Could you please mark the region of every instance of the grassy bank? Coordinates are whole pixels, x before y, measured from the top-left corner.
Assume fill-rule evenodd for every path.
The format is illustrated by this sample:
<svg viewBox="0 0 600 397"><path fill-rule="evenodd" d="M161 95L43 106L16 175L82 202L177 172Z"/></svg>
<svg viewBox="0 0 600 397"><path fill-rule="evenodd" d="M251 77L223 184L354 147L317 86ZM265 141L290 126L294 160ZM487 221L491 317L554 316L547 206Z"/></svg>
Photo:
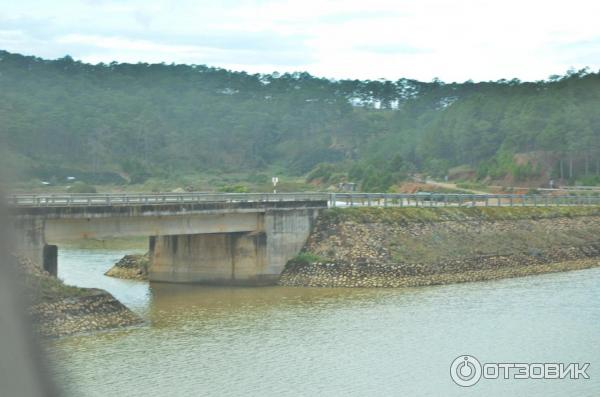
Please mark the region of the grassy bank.
<svg viewBox="0 0 600 397"><path fill-rule="evenodd" d="M64 284L60 279L52 276L30 261L23 258L14 258L13 260L17 268L17 272L22 288L32 305L69 298L77 298L92 295L94 290L85 288L81 288Z"/></svg>
<svg viewBox="0 0 600 397"><path fill-rule="evenodd" d="M565 206L547 207L525 207L515 206L513 207L438 207L432 208L424 207L418 208L410 207L389 207L385 208L379 207L332 208L324 212L322 216L325 222L341 222L350 221L362 223L372 223L377 222L395 224L393 223L422 222L460 221L478 220L487 221L529 219L539 219L565 217L567 218L600 215L600 206L585 206L569 207Z"/></svg>

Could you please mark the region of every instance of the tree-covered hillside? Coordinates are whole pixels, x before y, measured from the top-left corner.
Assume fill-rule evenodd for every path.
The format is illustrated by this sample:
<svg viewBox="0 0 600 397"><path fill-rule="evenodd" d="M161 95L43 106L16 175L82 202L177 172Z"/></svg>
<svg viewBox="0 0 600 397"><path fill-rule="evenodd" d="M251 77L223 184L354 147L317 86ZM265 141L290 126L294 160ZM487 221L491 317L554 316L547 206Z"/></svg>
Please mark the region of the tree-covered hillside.
<svg viewBox="0 0 600 397"><path fill-rule="evenodd" d="M468 164L476 170L478 178L500 178L509 173L518 179L542 172L536 163L515 161L517 153L543 153L553 178L593 181L600 172L600 74L581 71L553 77L546 81L525 84L517 80L475 83L420 82L412 80L384 81L332 80L317 78L305 73L255 75L198 65L136 64L85 64L66 57L54 61L0 51L0 136L4 166L15 169L20 178L47 178L82 171L100 183L104 176L119 173L138 181L150 176L168 177L180 173L207 172L258 171L276 167L296 176L311 172L329 179L332 174L362 182L366 190L383 190L414 169L442 176L453 166Z"/></svg>

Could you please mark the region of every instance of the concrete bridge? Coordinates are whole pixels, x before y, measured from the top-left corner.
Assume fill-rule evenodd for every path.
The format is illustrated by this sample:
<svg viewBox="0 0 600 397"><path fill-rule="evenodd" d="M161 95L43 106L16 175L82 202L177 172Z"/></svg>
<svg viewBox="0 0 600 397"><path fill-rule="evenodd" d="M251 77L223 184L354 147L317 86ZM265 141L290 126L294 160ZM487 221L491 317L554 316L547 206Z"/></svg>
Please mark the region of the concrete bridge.
<svg viewBox="0 0 600 397"><path fill-rule="evenodd" d="M151 281L212 283L217 284L268 284L276 281L286 262L298 253L304 244L319 210L328 207L327 196L323 194L206 194L112 195L59 195L49 196L22 195L9 197L10 210L16 231L16 250L56 275L58 246L62 242L89 238L100 239L135 236L148 236L151 259L149 277Z"/></svg>
<svg viewBox="0 0 600 397"><path fill-rule="evenodd" d="M100 239L148 235L151 260L149 275L150 281L211 283L218 284L269 284L276 281L287 261L299 252L309 235L313 222L320 210L335 206L405 206L428 207L451 206L505 206L600 205L600 196L490 195L421 193L415 194L349 193L289 193L267 194L262 193L228 194L184 193L180 194L88 194L66 195L14 195L7 198L15 230L15 251L41 265L51 273L56 274L58 245L63 242L89 238Z"/></svg>

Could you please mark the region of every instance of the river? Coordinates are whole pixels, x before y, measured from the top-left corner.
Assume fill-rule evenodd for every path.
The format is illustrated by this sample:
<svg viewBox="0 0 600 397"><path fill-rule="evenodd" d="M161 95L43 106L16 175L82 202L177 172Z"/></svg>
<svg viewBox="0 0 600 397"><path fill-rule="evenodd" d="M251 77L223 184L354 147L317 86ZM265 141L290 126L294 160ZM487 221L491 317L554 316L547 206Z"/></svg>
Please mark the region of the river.
<svg viewBox="0 0 600 397"><path fill-rule="evenodd" d="M59 276L69 284L106 289L147 321L146 325L129 329L63 338L48 343L51 371L66 394L73 396L341 396L476 396L526 395L531 396L597 396L600 390L600 268L579 271L486 282L405 289L322 289L271 287L261 288L221 288L184 285L154 284L110 278L102 275L121 256L132 251L65 249L59 255ZM589 362L589 380L482 380L473 387L461 388L453 383L449 376L451 360L462 354L471 354L483 362Z"/></svg>

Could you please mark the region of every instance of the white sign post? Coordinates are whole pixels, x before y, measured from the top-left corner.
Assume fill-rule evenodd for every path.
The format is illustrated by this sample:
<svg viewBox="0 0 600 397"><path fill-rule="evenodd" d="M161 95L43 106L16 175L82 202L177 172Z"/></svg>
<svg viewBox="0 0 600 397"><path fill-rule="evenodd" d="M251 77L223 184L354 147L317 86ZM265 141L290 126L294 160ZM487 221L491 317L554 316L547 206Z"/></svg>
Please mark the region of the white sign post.
<svg viewBox="0 0 600 397"><path fill-rule="evenodd" d="M278 177L272 177L272 181L273 185L274 188L273 193L276 193L276 186L278 182Z"/></svg>

